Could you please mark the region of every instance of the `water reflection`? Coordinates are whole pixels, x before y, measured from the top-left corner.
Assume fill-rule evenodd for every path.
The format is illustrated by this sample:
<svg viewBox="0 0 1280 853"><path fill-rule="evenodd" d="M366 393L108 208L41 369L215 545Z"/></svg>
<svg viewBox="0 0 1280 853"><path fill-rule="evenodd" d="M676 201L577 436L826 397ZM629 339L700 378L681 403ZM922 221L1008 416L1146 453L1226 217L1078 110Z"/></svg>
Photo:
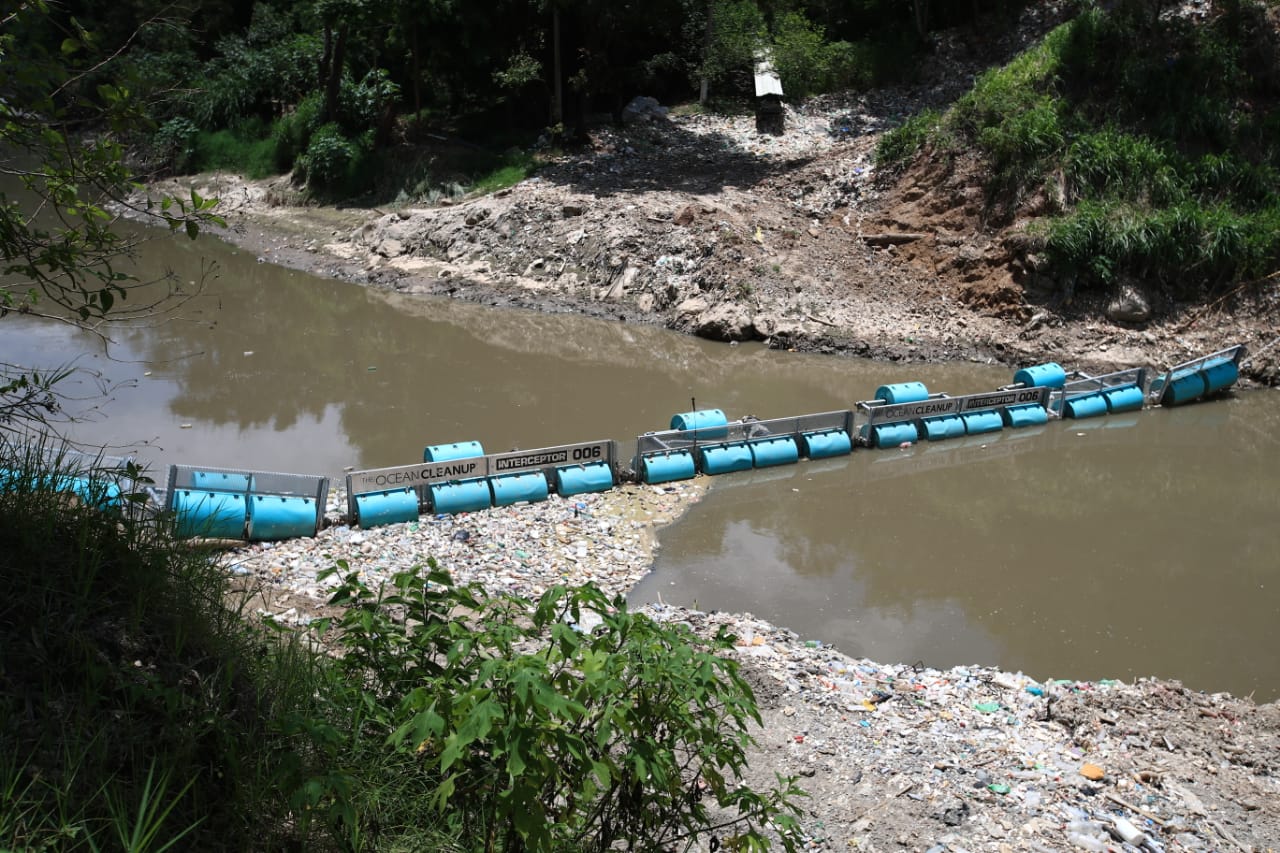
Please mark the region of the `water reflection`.
<svg viewBox="0 0 1280 853"><path fill-rule="evenodd" d="M724 480L688 519L666 535L656 571L632 597L749 611L876 660L924 660L941 666L986 660L1044 677L1130 677L1155 674L1182 678L1195 687L1280 696L1280 665L1269 652L1280 611L1280 580L1274 555L1280 547L1280 529L1273 523L1280 480L1275 393L1258 392L1233 399L1092 424L1051 423L1039 431L970 438L959 443L857 454L842 468L801 467L761 489Z"/></svg>

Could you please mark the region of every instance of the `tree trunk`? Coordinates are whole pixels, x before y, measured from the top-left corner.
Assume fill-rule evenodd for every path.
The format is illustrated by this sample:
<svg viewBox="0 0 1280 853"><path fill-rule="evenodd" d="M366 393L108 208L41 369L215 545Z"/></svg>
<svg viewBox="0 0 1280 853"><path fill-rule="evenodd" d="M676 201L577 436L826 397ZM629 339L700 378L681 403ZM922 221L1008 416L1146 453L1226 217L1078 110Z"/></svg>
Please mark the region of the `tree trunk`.
<svg viewBox="0 0 1280 853"><path fill-rule="evenodd" d="M333 49L325 91L324 123L332 122L337 120L337 104L343 66L343 55L346 41L350 26L344 22L339 28Z"/></svg>
<svg viewBox="0 0 1280 853"><path fill-rule="evenodd" d="M563 79L561 59L560 24L560 12L558 6L553 6L553 56L554 96L551 122L553 126L562 124L564 118Z"/></svg>

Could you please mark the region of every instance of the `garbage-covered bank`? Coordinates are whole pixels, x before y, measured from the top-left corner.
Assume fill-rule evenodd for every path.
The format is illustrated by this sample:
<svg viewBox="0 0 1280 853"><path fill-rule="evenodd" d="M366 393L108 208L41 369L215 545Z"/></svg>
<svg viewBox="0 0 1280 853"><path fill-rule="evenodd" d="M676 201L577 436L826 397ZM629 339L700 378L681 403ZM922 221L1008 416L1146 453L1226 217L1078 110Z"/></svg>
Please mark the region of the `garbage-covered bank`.
<svg viewBox="0 0 1280 853"><path fill-rule="evenodd" d="M751 617L657 605L648 609L655 618L684 621L707 634L727 623L739 638L736 653L757 694L764 720L750 768L756 785L771 785L775 773L800 777L812 814L804 824L814 850L897 851L1267 851L1280 849L1280 706L1219 694L1195 693L1172 681L1075 682L1069 673L1009 673L981 666L934 670L919 662L880 663L847 657L821 641ZM237 576L261 582L260 611L299 627L324 610L328 591L315 576L341 558L372 583L433 557L459 580L532 597L551 584L593 582L610 593L624 593L650 569L658 529L702 497L706 477L674 484L628 486L604 492L360 530L344 523L345 496L330 495L325 526L317 537L256 544L228 552L228 565Z"/></svg>

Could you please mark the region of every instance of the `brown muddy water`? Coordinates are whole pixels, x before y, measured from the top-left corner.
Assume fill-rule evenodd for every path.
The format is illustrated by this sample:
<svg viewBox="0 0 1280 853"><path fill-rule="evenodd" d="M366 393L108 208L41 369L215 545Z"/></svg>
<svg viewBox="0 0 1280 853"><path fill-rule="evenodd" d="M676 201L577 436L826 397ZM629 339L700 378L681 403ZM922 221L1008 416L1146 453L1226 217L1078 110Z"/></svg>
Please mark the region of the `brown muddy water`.
<svg viewBox="0 0 1280 853"><path fill-rule="evenodd" d="M980 663L1022 670L1035 678L1174 677L1197 689L1280 697L1280 518L1280 394L1260 390L1194 406L883 451L717 478L705 500L664 534L656 571L635 590L633 599L752 613L854 655L935 666ZM773 352L756 345L728 347L647 328L405 296L283 269L220 243L155 237L139 263L144 276L170 268L187 289L211 261L216 275L166 323L113 327L109 347L65 326L12 317L0 321L0 361L47 365L72 362L100 376L79 375L72 409L88 419L65 428L80 440L130 450L161 474L173 462L321 474L419 461L424 445L478 439L489 452L606 438L628 441L696 405L767 418L850 407L885 382L922 380L934 391L979 392L1010 381L1011 369L977 365L907 366ZM113 387L105 401L98 396L102 380Z"/></svg>

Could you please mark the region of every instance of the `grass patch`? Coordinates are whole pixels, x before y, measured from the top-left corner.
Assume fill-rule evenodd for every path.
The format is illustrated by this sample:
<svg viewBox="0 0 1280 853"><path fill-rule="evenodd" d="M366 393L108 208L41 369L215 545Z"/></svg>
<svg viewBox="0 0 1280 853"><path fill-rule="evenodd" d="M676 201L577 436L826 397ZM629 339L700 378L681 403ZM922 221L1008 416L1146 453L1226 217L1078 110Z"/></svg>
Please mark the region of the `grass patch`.
<svg viewBox="0 0 1280 853"><path fill-rule="evenodd" d="M196 136L191 164L192 169L197 172L214 171L228 171L242 174L251 179L265 178L279 173L277 166L277 140L270 135L258 136L253 129L236 128L202 133Z"/></svg>
<svg viewBox="0 0 1280 853"><path fill-rule="evenodd" d="M512 186L528 177L536 171L538 164L534 155L521 149L513 148L494 158L486 165L480 166L471 184L471 192L486 194Z"/></svg>
<svg viewBox="0 0 1280 853"><path fill-rule="evenodd" d="M1119 275L1209 289L1268 273L1280 264L1280 241L1274 236L1280 202L1280 148L1262 128L1280 128L1276 98L1264 82L1280 74L1276 32L1266 21L1264 7L1253 0L1234 0L1208 21L1196 25L1176 16L1153 17L1146 2L1118 0L1104 8L1087 2L1080 14L1002 68L988 70L942 119L921 114L881 138L876 164L893 168L905 163L929 142L948 155L962 147L979 153L989 165L988 200L1018 202L1046 186L1061 184L1065 191L1063 215L1042 227L1048 257L1059 271L1078 275L1085 285L1107 286Z"/></svg>

